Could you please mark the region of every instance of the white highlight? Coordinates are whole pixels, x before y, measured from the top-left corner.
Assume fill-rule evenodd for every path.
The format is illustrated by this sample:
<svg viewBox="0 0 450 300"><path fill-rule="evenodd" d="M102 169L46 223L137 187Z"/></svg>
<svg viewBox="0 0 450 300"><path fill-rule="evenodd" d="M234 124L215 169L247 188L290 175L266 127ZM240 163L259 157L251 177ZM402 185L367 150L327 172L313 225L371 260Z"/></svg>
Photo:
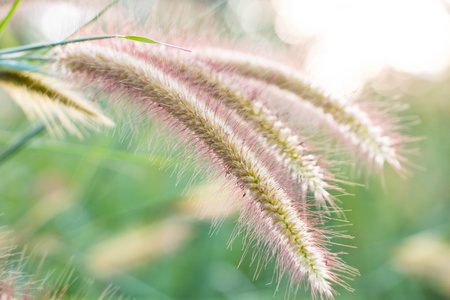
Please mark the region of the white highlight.
<svg viewBox="0 0 450 300"><path fill-rule="evenodd" d="M60 40L65 38L71 34L76 30L82 25L84 20L82 11L75 5L71 3L66 3L62 2L46 6L44 10L40 19L40 29L44 36L46 38L51 41Z"/></svg>
<svg viewBox="0 0 450 300"><path fill-rule="evenodd" d="M349 95L369 78L374 76L384 67L389 66L400 71L419 75L436 76L445 70L450 63L450 16L440 0L272 0L272 4L278 15L275 23L278 36L289 43L296 44L314 39L307 66L312 76L330 91L339 95Z"/></svg>

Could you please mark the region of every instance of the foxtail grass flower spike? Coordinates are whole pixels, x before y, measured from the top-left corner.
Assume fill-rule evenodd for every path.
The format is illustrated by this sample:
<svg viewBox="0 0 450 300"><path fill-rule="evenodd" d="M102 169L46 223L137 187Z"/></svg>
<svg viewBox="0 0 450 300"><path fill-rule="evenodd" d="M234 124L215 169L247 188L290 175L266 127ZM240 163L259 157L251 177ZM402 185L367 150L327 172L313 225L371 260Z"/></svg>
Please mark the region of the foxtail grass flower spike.
<svg viewBox="0 0 450 300"><path fill-rule="evenodd" d="M243 134L238 134L239 127L228 123L229 109L213 102L203 102L182 82L161 72L149 62L135 57L127 53L112 50L104 47L69 45L58 50L54 55L55 62L63 74L74 80L92 84L96 89L101 88L111 96L116 95L120 99L127 99L140 107L139 113L147 113L169 123L175 131L182 133L185 141L200 155L208 155L211 163L207 168L219 171L236 187L237 202L241 208L241 217L250 239L254 239L260 250L265 252L263 259L275 258L280 274L290 278L291 286L296 290L305 279L314 297L333 299L335 293L334 286L338 285L349 288L343 280L344 274L354 274L354 270L343 263L341 259L327 248L328 240L334 234L320 225L322 221L314 216L306 203L295 201L290 195L277 181L267 167L268 163L250 149L252 138L240 138Z"/></svg>
<svg viewBox="0 0 450 300"><path fill-rule="evenodd" d="M301 183L302 193L304 197L309 189L313 194L317 205L326 209L328 205L338 210L333 197L326 189L340 189L327 182L333 180L333 176L320 165L318 157L306 151L306 138L300 137L259 99L263 94L265 86L264 84L248 93L244 91L249 84L247 78L229 74L217 73L210 67L197 61L182 53L169 53L162 49L153 53L149 51L141 52L137 48L134 52L144 59L150 60L152 64L157 66L166 73L189 82L190 88L195 88L209 100L213 99L225 105L233 112L239 116L239 122L247 124L260 134L256 135L266 148L273 148L279 164L284 166L294 181Z"/></svg>
<svg viewBox="0 0 450 300"><path fill-rule="evenodd" d="M30 274L23 271L28 268L27 264L31 261L24 251L18 252L9 233L2 227L0 231L0 300L30 300L34 299L47 300L58 300L67 298L66 292L71 283L73 273L69 264L63 272L58 274L58 277L54 279L52 275L48 274L43 278L38 278L39 274L39 268L36 274ZM79 292L78 297L79 299L85 292Z"/></svg>
<svg viewBox="0 0 450 300"><path fill-rule="evenodd" d="M365 111L355 102L338 101L327 96L307 84L302 75L294 70L280 64L272 62L262 58L231 51L212 48L209 49L193 49L193 53L197 54L196 58L204 61L222 70L228 70L275 85L298 96L299 102L306 102L318 116L317 121L321 117L324 124L330 123L333 132L338 132L337 136L348 145L350 149L359 149L355 153L362 153L370 165L374 164L377 169L382 169L385 161L399 172L405 171L400 161L406 160L401 156L399 146L408 139L393 134L375 122L371 117L374 113L369 113Z"/></svg>
<svg viewBox="0 0 450 300"><path fill-rule="evenodd" d="M97 108L95 104L83 99L75 93L67 89L67 84L63 83L58 80L35 73L4 70L0 72L0 85L5 88L30 119L39 119L46 123L47 127L57 136L63 135L62 127L70 133L82 138L82 134L81 127L92 129L96 129L102 126L109 127L113 126L114 122L107 117ZM61 126L56 121L61 124Z"/></svg>

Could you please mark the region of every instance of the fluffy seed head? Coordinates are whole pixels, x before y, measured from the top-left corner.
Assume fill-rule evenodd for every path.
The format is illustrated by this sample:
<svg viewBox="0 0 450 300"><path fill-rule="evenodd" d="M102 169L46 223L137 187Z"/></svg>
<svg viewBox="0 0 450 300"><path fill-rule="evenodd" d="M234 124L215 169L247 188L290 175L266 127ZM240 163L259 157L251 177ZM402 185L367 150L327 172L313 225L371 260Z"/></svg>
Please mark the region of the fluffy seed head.
<svg viewBox="0 0 450 300"><path fill-rule="evenodd" d="M351 269L341 262L338 257L326 248L325 239L330 233L314 226L319 221L310 214L302 211L308 211L307 203L299 203L293 200L276 181L270 171L249 146L249 140L240 138L236 133L237 127L229 126L226 120L229 112L225 107L201 100L180 82L166 75L145 61L122 52L114 51L101 47L72 45L60 49L54 56L60 69L66 75L77 80L83 80L91 83L97 87L103 87L108 94L119 94L126 97L147 111L154 110L168 122L171 122L193 138L189 141L194 144L197 152L209 155L215 169L228 176L245 195L242 199L238 199L242 211L241 218L244 227L250 230L261 249L267 250L264 257L270 260L274 255L282 274L289 276L293 285L298 287L305 277L313 293L323 298L332 299L335 292L332 286L336 284L347 286L340 278L340 272L351 272Z"/></svg>
<svg viewBox="0 0 450 300"><path fill-rule="evenodd" d="M258 139L265 149L270 148L279 164L283 166L294 181L298 181L301 185L303 196L309 191L313 193L315 201L318 205L326 207L327 204L335 208L334 198L326 189L339 189L326 182L333 180L333 176L320 165L318 157L308 152L307 139L299 136L269 108L258 99L264 95L267 84L259 82L227 72L220 73L206 64L202 63L183 53L174 53L165 49L146 50L136 49L132 52L141 58L148 60L164 72L189 83L190 88L198 90L200 96L219 102L229 108L238 118L237 122L246 124L258 133Z"/></svg>
<svg viewBox="0 0 450 300"><path fill-rule="evenodd" d="M242 75L258 79L277 86L298 96L298 101L307 102L317 116L317 121L321 118L323 123L329 123L329 127L338 132L337 136L352 148L357 147L359 152L366 157L369 164L373 163L377 169L382 169L385 161L398 171L405 171L400 162L404 160L400 153L399 145L407 139L390 133L387 128L383 128L382 124L377 124L373 118L371 113L363 110L358 104L352 101L340 101L331 98L311 87L298 72L287 67L272 62L259 57L255 57L232 51L227 51L219 49L198 49L198 58L221 69L230 69Z"/></svg>
<svg viewBox="0 0 450 300"><path fill-rule="evenodd" d="M82 137L81 127L93 129L97 129L101 126L109 127L114 126L114 122L104 115L93 103L83 99L78 95L66 87L69 86L58 80L46 77L35 73L4 70L0 72L0 83L10 94L15 101L24 111L30 119L39 119L45 122L49 129L55 134L59 136L63 135L60 126L64 128L70 133ZM55 121L59 121L60 125Z"/></svg>

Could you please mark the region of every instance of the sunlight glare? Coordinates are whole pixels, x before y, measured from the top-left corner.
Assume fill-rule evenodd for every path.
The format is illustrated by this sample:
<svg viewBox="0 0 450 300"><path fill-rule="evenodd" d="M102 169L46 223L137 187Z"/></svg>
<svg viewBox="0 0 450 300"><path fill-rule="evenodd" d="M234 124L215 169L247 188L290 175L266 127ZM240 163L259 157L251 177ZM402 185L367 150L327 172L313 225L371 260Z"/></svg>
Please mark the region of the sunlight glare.
<svg viewBox="0 0 450 300"><path fill-rule="evenodd" d="M442 2L438 0L322 0L315 1L300 0L273 0L272 4L277 12L276 29L279 36L286 42L296 44L313 41L307 62L308 72L324 86L335 92L348 93L357 88L367 79L376 75L379 71L388 66L400 71L423 76L436 76L445 70L450 62L450 17Z"/></svg>

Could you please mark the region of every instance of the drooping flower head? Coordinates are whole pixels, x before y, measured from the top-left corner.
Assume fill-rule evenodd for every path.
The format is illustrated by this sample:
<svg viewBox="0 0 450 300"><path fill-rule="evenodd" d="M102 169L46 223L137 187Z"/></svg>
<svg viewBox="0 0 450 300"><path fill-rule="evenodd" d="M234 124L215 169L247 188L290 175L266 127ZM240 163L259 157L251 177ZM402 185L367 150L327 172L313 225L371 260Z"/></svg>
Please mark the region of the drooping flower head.
<svg viewBox="0 0 450 300"><path fill-rule="evenodd" d="M177 79L160 71L147 61L123 52L87 45L79 46L73 45L61 49L55 56L57 63L67 76L103 88L110 96L119 95L122 100L131 101L134 105L171 125L172 129L183 135L183 140L191 145L199 155L208 156L209 167L228 177L238 191L235 195L244 195L234 201L241 207L242 228L259 244L259 248L267 251L261 257L268 259L275 257L282 274L289 276L294 287L298 287L305 277L313 293L326 298L333 298L335 284L346 286L339 274L354 271L327 249L326 238L333 233L319 227L321 221L310 212L308 203L292 197L295 191L285 189L273 175L273 171L267 167L276 163L264 161L265 156L252 150L253 137L251 132L242 132L243 128L236 123L230 123L228 117L231 112L227 106L217 102L207 101L198 97Z"/></svg>
<svg viewBox="0 0 450 300"><path fill-rule="evenodd" d="M249 52L244 47L239 51L223 46L225 42L204 41L200 38L193 43L191 36L174 31L168 36L153 27L141 34L192 49L192 53L179 53L151 45L142 46L123 41L98 41L62 47L52 53L55 70L64 77L106 94L111 106L118 100L134 108L136 113L163 122L165 130L175 136L202 162L202 169L212 177L219 176L225 179L233 189L233 202L241 211L237 233L243 232L250 248L254 244L262 266L267 260L274 259L277 263L277 274L290 278L290 286L295 290L304 283L311 288L313 297L332 299L336 293L335 286L351 289L343 279L358 273L329 250L330 239L340 235L327 229L323 210L339 211L332 191L341 189L327 162L302 133L300 124L288 121L283 114L295 114L297 110L311 111L312 118L338 132L339 139L358 149L359 154L380 168L387 162L398 170L402 170L397 135L390 133L390 127L383 128L377 121L384 112L378 111L375 118L358 103L335 100L312 88L295 68L287 66L271 57ZM275 107L291 105L293 99L296 104L291 111L280 113Z"/></svg>

